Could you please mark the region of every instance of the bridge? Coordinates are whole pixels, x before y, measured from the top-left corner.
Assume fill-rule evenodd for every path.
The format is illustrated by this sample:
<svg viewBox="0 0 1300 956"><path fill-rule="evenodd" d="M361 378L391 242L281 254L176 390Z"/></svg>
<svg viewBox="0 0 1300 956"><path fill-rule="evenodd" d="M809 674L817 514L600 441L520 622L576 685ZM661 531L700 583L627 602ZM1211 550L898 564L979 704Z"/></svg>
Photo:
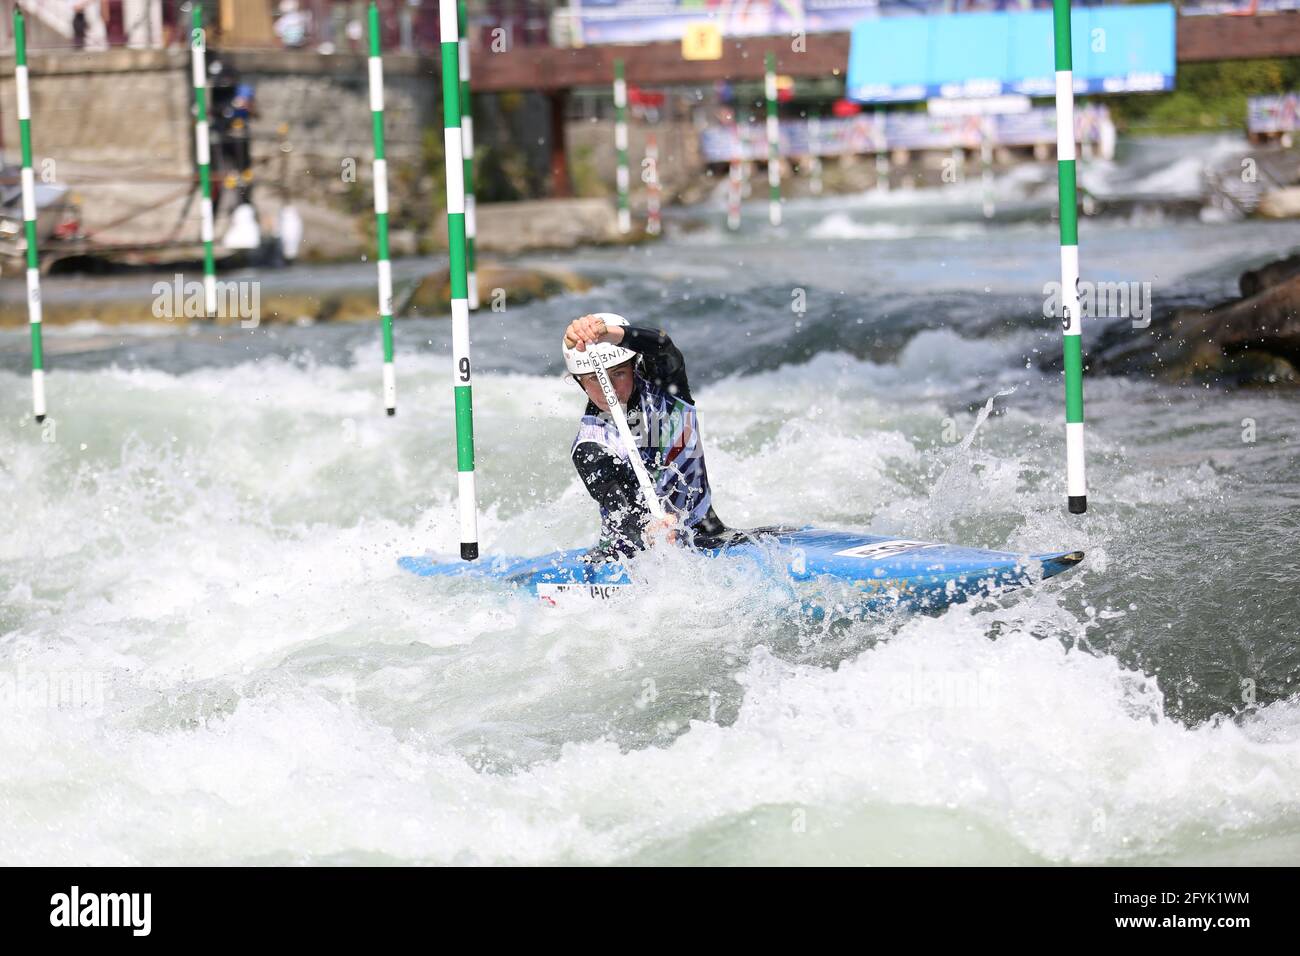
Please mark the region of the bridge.
<svg viewBox="0 0 1300 956"><path fill-rule="evenodd" d="M793 53L789 36L726 38L720 60L685 60L677 42L655 42L637 45L595 46L568 49L545 46L516 46L500 54L485 50L474 60L474 92L499 92L525 90L560 93L573 88L606 85L613 82L615 58L624 60L628 81L640 86L692 85L725 80L761 80L766 53L776 54L778 72L795 77L820 77L843 74L849 59L849 33L806 34L804 52ZM1220 15L1181 17L1177 21L1176 52L1179 63L1300 56L1300 12L1244 16Z"/></svg>

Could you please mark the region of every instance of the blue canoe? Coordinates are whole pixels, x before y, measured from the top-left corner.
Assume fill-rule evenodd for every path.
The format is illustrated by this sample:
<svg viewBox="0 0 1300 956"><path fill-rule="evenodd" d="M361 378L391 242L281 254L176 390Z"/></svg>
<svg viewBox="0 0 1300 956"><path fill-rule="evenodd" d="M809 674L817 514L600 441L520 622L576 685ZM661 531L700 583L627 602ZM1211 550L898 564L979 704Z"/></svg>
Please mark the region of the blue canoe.
<svg viewBox="0 0 1300 956"><path fill-rule="evenodd" d="M1084 559L1083 551L1018 554L849 532L808 529L751 532L737 543L697 549L711 558L755 563L774 579L790 586L806 614L870 612L901 607L919 610L937 609L975 597L1032 584L1064 572ZM545 603L575 600L606 600L637 586L625 563L617 561L591 561L589 550L577 549L535 557L486 557L474 562L448 561L432 556L399 557L400 567L423 577L470 577L490 580L533 593Z"/></svg>

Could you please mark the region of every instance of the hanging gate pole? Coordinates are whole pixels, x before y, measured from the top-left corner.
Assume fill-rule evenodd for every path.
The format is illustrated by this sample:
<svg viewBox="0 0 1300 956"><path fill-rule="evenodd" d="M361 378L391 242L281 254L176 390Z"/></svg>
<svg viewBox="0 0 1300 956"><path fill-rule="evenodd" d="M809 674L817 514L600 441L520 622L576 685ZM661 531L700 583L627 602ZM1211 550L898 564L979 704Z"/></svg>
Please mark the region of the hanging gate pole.
<svg viewBox="0 0 1300 956"><path fill-rule="evenodd" d="M1084 452L1084 422L1082 376L1081 318L1078 301L1079 260L1077 226L1077 207L1070 0L1053 0L1056 82L1057 146L1060 235L1061 296L1066 405L1067 483L1068 509L1073 514L1085 514L1087 507Z"/></svg>

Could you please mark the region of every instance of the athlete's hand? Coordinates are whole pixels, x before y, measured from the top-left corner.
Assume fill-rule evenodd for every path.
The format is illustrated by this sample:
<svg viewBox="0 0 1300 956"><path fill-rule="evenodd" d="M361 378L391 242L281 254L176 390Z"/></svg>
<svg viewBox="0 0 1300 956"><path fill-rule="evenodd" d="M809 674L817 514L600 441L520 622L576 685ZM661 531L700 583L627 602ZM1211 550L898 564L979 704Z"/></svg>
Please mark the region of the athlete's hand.
<svg viewBox="0 0 1300 956"><path fill-rule="evenodd" d="M576 348L580 351L585 351L587 345L603 342L617 345L623 340L623 326L608 327L604 319L588 314L572 321L567 328L564 335L564 344L566 348Z"/></svg>
<svg viewBox="0 0 1300 956"><path fill-rule="evenodd" d="M668 515L661 519L650 518L645 525L644 537L651 543L656 543L661 539L669 543L677 543L678 520L675 515Z"/></svg>

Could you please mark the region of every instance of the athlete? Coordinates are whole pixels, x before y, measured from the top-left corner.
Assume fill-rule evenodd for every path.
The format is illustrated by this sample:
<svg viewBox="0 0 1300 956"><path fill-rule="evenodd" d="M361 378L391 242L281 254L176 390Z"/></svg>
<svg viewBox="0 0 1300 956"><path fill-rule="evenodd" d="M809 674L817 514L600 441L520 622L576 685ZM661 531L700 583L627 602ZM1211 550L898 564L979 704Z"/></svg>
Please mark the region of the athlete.
<svg viewBox="0 0 1300 956"><path fill-rule="evenodd" d="M683 356L664 331L631 327L623 317L609 312L582 316L570 323L564 334L563 351L566 367L589 399L571 452L574 465L601 512L601 537L596 556L616 557L632 554L659 538L707 547L718 543L730 533L714 512L695 404L686 375ZM612 419L594 370L596 361L603 363L637 446L634 450L626 448ZM639 454L668 518L655 520L646 504L629 459L629 452Z"/></svg>

